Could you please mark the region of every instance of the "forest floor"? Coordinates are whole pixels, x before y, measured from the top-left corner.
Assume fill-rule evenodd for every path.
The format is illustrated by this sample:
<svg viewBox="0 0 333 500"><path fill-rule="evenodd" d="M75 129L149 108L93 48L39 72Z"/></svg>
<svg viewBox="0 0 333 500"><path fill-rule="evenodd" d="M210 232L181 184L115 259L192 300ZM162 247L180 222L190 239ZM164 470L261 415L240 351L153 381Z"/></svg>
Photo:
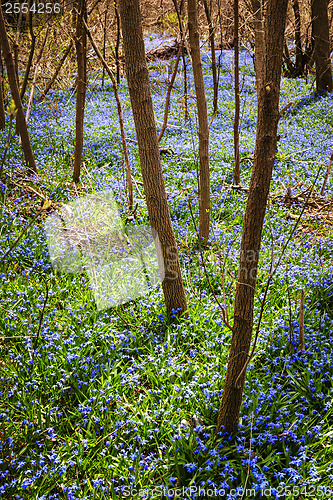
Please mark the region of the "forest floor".
<svg viewBox="0 0 333 500"><path fill-rule="evenodd" d="M233 141L233 118L232 51L224 51L220 62L219 113L210 120L210 160L212 195L212 223L209 244L200 254L197 247L198 185L197 128L193 76L188 64L189 110L190 120L185 122L182 70L178 75L172 95L169 124L160 145L173 151L161 158L173 224L179 246L183 276L189 305L189 317L166 321L162 291L160 285L132 302L102 311L97 309L86 272L71 274L55 271L50 261L44 228L46 218L68 201L97 191L112 190L124 223L127 219L126 188L115 100L110 82L101 87L101 73L90 74L85 119L84 162L81 185L71 184L74 145L75 93L72 89L52 91L44 101L35 100L28 125L40 175L33 178L26 176L17 136L12 140L1 183L1 248L0 369L1 375L0 496L17 500L127 498L198 498L204 494L212 498L331 498L333 494L333 353L331 340L333 324L333 276L332 175L329 179L323 197L319 194L332 147L333 95L313 95L313 79L282 79L281 106L294 102L280 120L278 151L264 227L255 309L256 323L271 266L278 264L269 288L255 354L248 369L237 437L223 436L216 439L214 434L225 375L231 335L224 324L217 300L225 300L232 318L242 222L246 203L246 191L232 189ZM255 80L251 55L243 50L241 61L241 120L240 143L242 186L249 186L255 140L256 118ZM135 187L136 225L148 223L137 146L126 81L122 79L120 89ZM174 60L149 62L157 126L161 126L168 80ZM305 290L305 351L298 351L300 291ZM212 108L213 89L209 54L202 54L209 113ZM8 256L3 256L28 224L32 223ZM1 158L8 130L0 134ZM298 222L305 200L308 206Z"/></svg>

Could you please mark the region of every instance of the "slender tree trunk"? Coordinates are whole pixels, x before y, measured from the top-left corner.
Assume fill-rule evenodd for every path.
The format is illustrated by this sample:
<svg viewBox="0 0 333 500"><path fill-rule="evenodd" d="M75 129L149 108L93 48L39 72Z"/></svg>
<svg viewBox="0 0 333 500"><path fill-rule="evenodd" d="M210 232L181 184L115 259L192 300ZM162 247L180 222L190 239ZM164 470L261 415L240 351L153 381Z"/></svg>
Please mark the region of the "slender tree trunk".
<svg viewBox="0 0 333 500"><path fill-rule="evenodd" d="M29 55L27 64L23 80L20 94L22 102L24 97L27 85L31 67L34 54L36 39L33 29L32 15L33 15L32 11L29 10L29 28L31 40L31 43ZM29 6L31 6L31 2L29 2Z"/></svg>
<svg viewBox="0 0 333 500"><path fill-rule="evenodd" d="M183 39L180 44L173 71L170 82L168 86L164 113L164 117L162 127L158 136L158 141L159 143L163 136L167 126L167 122L170 102L171 94L173 86L177 73L180 57L183 51Z"/></svg>
<svg viewBox="0 0 333 500"><path fill-rule="evenodd" d="M108 2L107 2L104 16L103 35L103 50L102 54L105 61L106 53L106 36L107 22L108 6ZM102 76L102 87L104 87L105 72L105 68L103 65Z"/></svg>
<svg viewBox="0 0 333 500"><path fill-rule="evenodd" d="M151 227L156 231L160 241L165 274L162 285L168 315L176 308L179 312L188 310L179 262L177 246L171 222L161 165L160 158L148 70L146 61L139 0L119 0L127 78L138 143L141 168L147 205Z"/></svg>
<svg viewBox="0 0 333 500"><path fill-rule="evenodd" d="M43 100L51 88L57 77L63 65L71 50L73 46L73 42L71 39L61 59L56 67L56 68L52 77L47 85L41 95L40 100Z"/></svg>
<svg viewBox="0 0 333 500"><path fill-rule="evenodd" d="M312 18L312 34L314 42L314 58L316 66L316 88L317 92L324 90L329 92L333 91L331 62L330 55L330 41L329 32L328 9L328 0L311 0Z"/></svg>
<svg viewBox="0 0 333 500"><path fill-rule="evenodd" d="M303 54L301 38L301 20L300 9L298 0L293 0L293 6L295 21L295 42L296 52L295 71L294 75L295 77L303 75Z"/></svg>
<svg viewBox="0 0 333 500"><path fill-rule="evenodd" d="M214 28L211 17L211 10L212 2L211 0L209 6L207 0L203 0L204 8L208 24L209 33L209 37L211 52L211 57L212 61L211 66L212 66L213 86L214 90L213 99L213 112L215 115L218 111L218 87L217 70L216 63L215 40L215 35Z"/></svg>
<svg viewBox="0 0 333 500"><path fill-rule="evenodd" d="M39 70L40 62L45 46L49 31L49 26L47 26L47 27L43 41L39 52L37 56L35 64L35 68L33 80L28 104L26 114L26 123L28 123L29 118L32 106L33 98L38 74Z"/></svg>
<svg viewBox="0 0 333 500"><path fill-rule="evenodd" d="M2 56L1 43L0 45L0 130L4 130L6 123L5 115L4 98L4 93L2 65Z"/></svg>
<svg viewBox="0 0 333 500"><path fill-rule="evenodd" d="M19 86L19 79L18 64L18 60L19 40L20 32L22 20L22 11L21 8L18 17L16 32L15 42L13 44L13 50L14 60L15 72L17 80L18 88Z"/></svg>
<svg viewBox="0 0 333 500"><path fill-rule="evenodd" d="M183 0L180 1L180 4L178 8L177 0L173 0L173 2L177 16L179 26L179 30L181 39L184 43L182 54L184 85L184 103L185 117L185 121L189 121L188 102L187 78L186 50L185 45L185 36L182 23L182 15L181 11L182 11Z"/></svg>
<svg viewBox="0 0 333 500"><path fill-rule="evenodd" d="M260 90L259 97L256 144L253 167L243 227L237 284L234 308L234 321L232 338L224 389L219 412L216 431L224 430L230 433L236 432L238 423L246 372L246 364L249 360L249 352L252 336L254 299L260 247L264 219L277 145L277 128L279 117L279 102L281 71L285 25L288 0L268 0L265 24L265 52L263 84Z"/></svg>
<svg viewBox="0 0 333 500"><path fill-rule="evenodd" d="M83 147L84 125L84 113L86 89L86 54L87 48L86 37L86 33L82 19L86 20L86 0L78 0L78 10L76 22L76 31L75 40L77 59L78 74L77 83L76 112L76 133L74 159L73 181L77 183L80 179L80 175Z"/></svg>
<svg viewBox="0 0 333 500"><path fill-rule="evenodd" d="M199 137L199 151L200 173L200 196L199 219L199 239L207 242L209 236L210 216L210 183L209 160L209 131L207 113L207 108L204 83L200 50L200 44L198 22L197 4L196 0L188 0L188 16L189 36L195 86L199 129L198 133Z"/></svg>
<svg viewBox="0 0 333 500"><path fill-rule="evenodd" d="M262 85L264 65L264 59L265 43L264 34L263 15L263 11L261 3L262 0L251 0L252 4L252 8L254 19L255 47L255 53L254 60L256 80L256 85L257 97L259 97L259 92Z"/></svg>
<svg viewBox="0 0 333 500"><path fill-rule="evenodd" d="M115 49L116 69L116 79L118 86L120 83L120 63L119 50L120 44L121 30L121 26L119 13L118 0L115 0L114 5L117 27L117 32Z"/></svg>
<svg viewBox="0 0 333 500"><path fill-rule="evenodd" d="M110 77L112 84L116 101L117 107L118 119L120 128L122 145L124 157L126 168L126 177L128 188L128 205L129 211L133 211L133 186L131 173L131 169L126 140L123 117L123 113L122 109L121 100L119 96L118 87L117 83L112 72L104 58L100 52L85 22L84 23L85 29L97 56L100 60L103 66L106 71Z"/></svg>
<svg viewBox="0 0 333 500"><path fill-rule="evenodd" d="M8 80L13 100L14 100L17 111L16 119L17 121L17 126L21 137L23 150L28 170L37 173L37 170L33 153L31 146L23 109L16 77L14 63L10 48L5 26L2 8L0 5L0 44L2 48L7 71Z"/></svg>
<svg viewBox="0 0 333 500"><path fill-rule="evenodd" d="M235 96L235 105L234 128L234 160L233 181L235 185L240 185L240 169L239 146L239 132L240 110L240 97L239 74L239 4L238 0L234 0L234 74Z"/></svg>

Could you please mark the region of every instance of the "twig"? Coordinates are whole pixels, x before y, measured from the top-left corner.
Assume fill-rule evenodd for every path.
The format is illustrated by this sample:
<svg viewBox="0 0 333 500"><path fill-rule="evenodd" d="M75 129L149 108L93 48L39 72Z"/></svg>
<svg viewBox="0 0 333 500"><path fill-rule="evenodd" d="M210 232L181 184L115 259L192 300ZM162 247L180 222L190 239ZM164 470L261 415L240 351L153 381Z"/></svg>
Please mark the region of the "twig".
<svg viewBox="0 0 333 500"><path fill-rule="evenodd" d="M327 168L324 180L320 193L321 196L323 196L326 185L331 169L331 168L333 161L333 151L332 153L329 162L329 164Z"/></svg>
<svg viewBox="0 0 333 500"><path fill-rule="evenodd" d="M225 308L223 307L215 293L215 292L211 284L207 270L204 259L201 249L199 249L200 254L206 278L208 282L210 288L215 300L222 312L222 320L226 327L233 331L232 327L229 323L227 318L228 314Z"/></svg>
<svg viewBox="0 0 333 500"><path fill-rule="evenodd" d="M285 112L286 111L291 107L292 107L294 103L292 102L287 103L282 109L281 109L279 113L279 114L280 119Z"/></svg>
<svg viewBox="0 0 333 500"><path fill-rule="evenodd" d="M126 176L128 188L128 206L130 211L134 210L133 209L133 189L131 173L131 168L128 153L123 120L123 115L121 101L119 96L118 87L116 80L111 70L99 50L84 19L82 19L86 32L89 38L97 56L100 60L102 64L109 76L111 80L117 106L118 119L120 128L121 138L124 158L126 166Z"/></svg>
<svg viewBox="0 0 333 500"><path fill-rule="evenodd" d="M253 413L252 411L251 418L251 423L250 438L249 457L248 463L247 472L245 483L243 488L243 492L240 500L242 500L244 496L245 493L248 480L250 471L251 454L252 442L253 423Z"/></svg>
<svg viewBox="0 0 333 500"><path fill-rule="evenodd" d="M34 361L34 359L36 351L38 344L39 336L43 320L46 306L48 300L49 294L49 290L47 282L45 278L40 274L40 276L44 281L46 288L46 293L45 297L42 311L40 316L38 328L36 336L36 341L35 341L33 353L32 358L32 364Z"/></svg>
<svg viewBox="0 0 333 500"><path fill-rule="evenodd" d="M38 212L26 226L18 237L10 247L0 260L0 265L3 263L6 258L21 239L30 226L32 225L36 218L40 213L43 209L43 207L42 206Z"/></svg>
<svg viewBox="0 0 333 500"><path fill-rule="evenodd" d="M276 272L280 264L285 252L288 245L298 226L306 208L307 203L312 193L317 180L321 171L322 166L320 166L317 173L311 189L303 206L300 214L295 224L292 229L279 257L277 264L273 270L270 274L267 281L264 294L264 298L262 302L259 317L257 326L255 336L253 347L250 355L248 355L248 358L243 367L237 378L235 383L235 387L238 387L238 381L244 371L247 367L254 354L256 346L259 333L260 326L262 318L267 295L268 289L272 279Z"/></svg>

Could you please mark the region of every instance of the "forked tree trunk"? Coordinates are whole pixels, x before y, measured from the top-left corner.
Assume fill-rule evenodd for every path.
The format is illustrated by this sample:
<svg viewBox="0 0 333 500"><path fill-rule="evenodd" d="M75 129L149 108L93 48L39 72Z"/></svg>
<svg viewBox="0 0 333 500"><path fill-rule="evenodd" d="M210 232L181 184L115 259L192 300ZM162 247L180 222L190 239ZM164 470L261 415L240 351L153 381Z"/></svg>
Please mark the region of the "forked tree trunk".
<svg viewBox="0 0 333 500"><path fill-rule="evenodd" d="M195 86L198 115L199 154L200 172L200 195L199 218L199 239L207 242L209 236L210 216L210 183L209 160L209 132L207 112L207 108L201 58L198 22L197 4L197 0L188 0L188 18L189 36Z"/></svg>
<svg viewBox="0 0 333 500"><path fill-rule="evenodd" d="M177 246L171 222L161 165L160 158L148 70L146 61L139 0L119 0L122 29L126 72L138 143L141 168L147 205L151 227L156 231L160 240L165 272L165 276L162 284L167 312L171 313L172 309L177 309L184 312L188 309L182 279L178 256Z"/></svg>
<svg viewBox="0 0 333 500"><path fill-rule="evenodd" d="M80 175L83 147L84 125L84 113L86 89L86 62L87 40L86 33L83 22L84 18L86 22L87 13L86 8L86 0L78 0L78 10L76 24L75 44L76 48L78 73L77 82L76 113L76 134L75 143L74 162L73 181L77 183L80 179Z"/></svg>
<svg viewBox="0 0 333 500"><path fill-rule="evenodd" d="M216 62L215 39L215 32L214 27L212 22L211 13L212 0L211 0L209 6L207 0L203 0L203 3L208 25L209 32L209 36L211 52L211 56L212 62L211 62L213 82L213 87L214 91L213 98L213 112L215 115L218 111L218 86L217 69Z"/></svg>
<svg viewBox="0 0 333 500"><path fill-rule="evenodd" d="M0 5L0 46L2 47L4 59L7 70L7 75L12 97L14 101L17 110L16 121L18 130L21 137L22 145L26 163L29 171L37 172L35 161L30 141L19 91L18 85L16 77L14 63L10 48L6 31L2 8Z"/></svg>
<svg viewBox="0 0 333 500"><path fill-rule="evenodd" d="M230 433L236 432L238 423L241 404L252 335L254 299L259 255L263 224L276 152L277 144L277 128L279 117L279 99L284 33L288 0L268 0L265 22L265 52L263 82L259 94L256 145L255 149L254 162L244 220L243 227L237 284L234 307L234 319L232 339L223 394L219 412L216 431L224 430Z"/></svg>
<svg viewBox="0 0 333 500"><path fill-rule="evenodd" d="M254 19L253 23L254 27L255 39L255 48L254 63L255 69L256 83L257 97L259 97L259 91L262 84L264 65L264 57L265 45L264 32L263 17L262 0L251 0L252 4L252 8Z"/></svg>
<svg viewBox="0 0 333 500"><path fill-rule="evenodd" d="M312 16L312 33L314 44L314 58L316 66L316 88L317 92L324 90L331 92L333 88L332 79L332 72L330 54L329 20L328 19L328 0L312 0L311 4Z"/></svg>

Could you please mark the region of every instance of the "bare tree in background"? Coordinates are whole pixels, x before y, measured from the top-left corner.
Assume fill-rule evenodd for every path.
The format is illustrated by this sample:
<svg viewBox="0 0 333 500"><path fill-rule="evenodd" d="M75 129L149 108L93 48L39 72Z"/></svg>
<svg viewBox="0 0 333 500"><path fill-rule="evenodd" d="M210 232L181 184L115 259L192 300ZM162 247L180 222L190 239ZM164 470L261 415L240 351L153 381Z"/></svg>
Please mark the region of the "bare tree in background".
<svg viewBox="0 0 333 500"><path fill-rule="evenodd" d="M257 95L259 98L259 91L262 84L264 64L264 59L265 43L264 36L263 13L262 0L251 0L253 17L254 32L255 38L255 45L254 62L256 81L256 87Z"/></svg>
<svg viewBox="0 0 333 500"><path fill-rule="evenodd" d="M239 73L239 4L238 0L234 0L234 81L235 103L234 128L234 158L233 181L234 185L240 185L240 168L239 145L239 134L240 112L240 96Z"/></svg>
<svg viewBox="0 0 333 500"><path fill-rule="evenodd" d="M87 81L86 66L87 44L87 37L84 25L83 20L87 21L86 0L78 0L77 5L75 42L77 59L77 66L78 70L77 83L76 112L76 129L75 144L74 161L73 182L79 182L80 178L80 174L83 148L84 124L84 111Z"/></svg>
<svg viewBox="0 0 333 500"><path fill-rule="evenodd" d="M177 16L179 27L180 36L184 43L182 51L183 72L184 76L184 99L185 121L189 120L188 104L188 100L187 79L187 73L186 56L185 35L183 26L182 15L182 9L184 4L184 0L180 0L179 7L177 1L178 0L172 0L174 5Z"/></svg>
<svg viewBox="0 0 333 500"><path fill-rule="evenodd" d="M218 86L217 69L216 62L215 39L215 29L212 20L212 7L214 1L210 0L208 5L208 0L203 0L204 9L207 20L209 32L209 37L211 52L211 58L212 62L211 62L213 81L214 94L213 95L213 112L215 115L218 111Z"/></svg>
<svg viewBox="0 0 333 500"><path fill-rule="evenodd" d="M330 55L329 19L328 18L328 0L311 0L312 20L312 33L314 44L314 58L316 66L316 89L318 92L324 90L331 92L333 90L332 77L332 71Z"/></svg>
<svg viewBox="0 0 333 500"><path fill-rule="evenodd" d="M18 131L21 137L23 151L28 170L37 173L37 169L31 145L21 99L16 75L14 63L5 27L5 23L2 8L0 5L0 45L2 49L5 63L6 64L8 80L12 97L14 101L17 110L16 121Z"/></svg>
<svg viewBox="0 0 333 500"><path fill-rule="evenodd" d="M188 309L179 262L177 246L171 222L160 159L149 77L145 53L139 0L119 0L122 29L126 72L138 143L141 168L146 200L151 227L157 232L160 241L165 272L165 276L162 285L167 312L171 313L172 309L184 312Z"/></svg>
<svg viewBox="0 0 333 500"><path fill-rule="evenodd" d="M209 160L209 132L207 112L207 108L201 58L200 49L200 43L198 21L197 3L196 0L188 0L188 16L189 36L196 95L196 101L197 105L199 130L198 129L199 141L200 184L199 228L199 239L207 242L209 236L210 216L210 183Z"/></svg>
<svg viewBox="0 0 333 500"><path fill-rule="evenodd" d="M36 41L36 37L34 33L33 26L33 14L29 7L29 30L31 41L29 55L22 84L21 89L20 95L22 101L25 94L26 89L31 68L35 49ZM31 0L28 5L31 6Z"/></svg>

